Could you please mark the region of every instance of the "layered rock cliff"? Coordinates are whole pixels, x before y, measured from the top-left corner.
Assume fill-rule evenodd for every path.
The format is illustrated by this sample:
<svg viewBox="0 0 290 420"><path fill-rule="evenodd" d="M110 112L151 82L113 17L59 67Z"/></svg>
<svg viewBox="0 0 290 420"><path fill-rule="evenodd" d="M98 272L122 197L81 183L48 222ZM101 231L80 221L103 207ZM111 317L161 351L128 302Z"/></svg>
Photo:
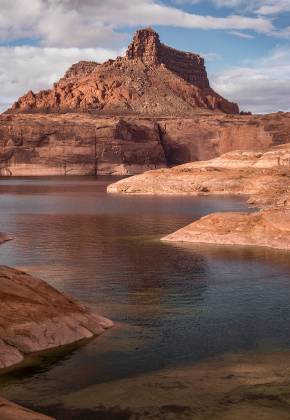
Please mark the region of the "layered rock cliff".
<svg viewBox="0 0 290 420"><path fill-rule="evenodd" d="M158 34L150 28L145 30L139 30L134 37L132 43L130 44L126 53L126 57L130 60L141 60L145 65L152 66L156 66L163 65L186 81L202 89L210 88L209 82L203 59L200 55L187 52L180 51L165 45L161 43Z"/></svg>
<svg viewBox="0 0 290 420"><path fill-rule="evenodd" d="M117 117L101 117L86 113L74 114L19 113L15 115L5 114L0 117L0 174L17 176L42 175L85 175L108 174L122 175L135 174L149 170L199 160L207 160L236 149L262 150L270 146L290 142L290 114L275 114L267 116L231 116L223 114L215 115L200 115L193 118L152 118L127 116Z"/></svg>
<svg viewBox="0 0 290 420"><path fill-rule="evenodd" d="M238 113L238 106L223 98L210 88L203 59L199 55L178 51L162 44L157 33L150 29L138 30L124 57L119 57L115 60L110 60L102 64L81 61L80 63L73 65L59 82L55 83L51 90L44 90L36 94L31 91L19 99L13 106L11 111L16 112L93 112L111 114L173 115L190 115L200 109L218 110L227 113Z"/></svg>

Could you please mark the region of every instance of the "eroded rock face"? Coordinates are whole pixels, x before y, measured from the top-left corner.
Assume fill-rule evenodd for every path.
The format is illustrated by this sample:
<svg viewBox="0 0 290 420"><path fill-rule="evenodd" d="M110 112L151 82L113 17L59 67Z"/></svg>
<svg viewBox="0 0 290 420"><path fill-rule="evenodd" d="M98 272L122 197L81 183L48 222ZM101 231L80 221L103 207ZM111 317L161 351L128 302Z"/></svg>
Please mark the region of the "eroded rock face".
<svg viewBox="0 0 290 420"><path fill-rule="evenodd" d="M186 81L202 89L210 88L209 82L203 59L200 55L176 50L161 43L158 34L150 28L143 30L139 30L135 35L131 44L130 44L126 53L126 57L130 60L140 60L145 64L149 66L157 66L162 64L167 68L179 76Z"/></svg>
<svg viewBox="0 0 290 420"><path fill-rule="evenodd" d="M290 114L274 114L266 116L231 116L222 114L216 115L200 115L193 118L152 118L127 116L119 117L99 117L87 113L77 114L3 114L0 118L0 174L5 175L80 175L113 174L118 175L135 174L149 170L199 160L211 159L223 153L238 149L262 150L272 145L290 142Z"/></svg>
<svg viewBox="0 0 290 420"><path fill-rule="evenodd" d="M134 119L117 117L107 118L95 118L87 114L65 114L61 115L31 114L19 114L14 116L8 115L0 116L0 174L5 175L26 176L35 175L80 175L115 174L122 175L138 173L147 170L166 166L166 159L160 141L158 125L154 121L143 119L136 122Z"/></svg>
<svg viewBox="0 0 290 420"><path fill-rule="evenodd" d="M93 313L85 307L68 297L62 294L44 282L21 271L1 266L0 271L0 368L8 367L22 361L25 354L57 347L102 334L104 330L113 326L111 321Z"/></svg>
<svg viewBox="0 0 290 420"><path fill-rule="evenodd" d="M151 29L144 29L137 32L124 57L119 57L115 60L110 60L102 64L81 61L70 68L64 77L54 84L52 90L44 90L36 94L31 91L19 99L13 106L10 112L81 112L93 111L99 113L113 114L172 115L190 115L199 109L210 110L216 110L231 114L237 114L239 110L237 105L226 100L210 88L203 59L199 55L175 50L160 43L158 34Z"/></svg>

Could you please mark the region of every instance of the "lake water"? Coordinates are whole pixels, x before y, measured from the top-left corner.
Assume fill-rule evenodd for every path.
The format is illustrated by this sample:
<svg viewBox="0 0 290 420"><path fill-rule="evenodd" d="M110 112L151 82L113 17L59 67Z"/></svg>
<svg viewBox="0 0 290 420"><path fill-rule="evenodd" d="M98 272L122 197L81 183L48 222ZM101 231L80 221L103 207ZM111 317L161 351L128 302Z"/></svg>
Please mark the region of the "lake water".
<svg viewBox="0 0 290 420"><path fill-rule="evenodd" d="M77 345L29 358L23 366L0 377L0 393L15 401L43 410L43 406L52 407L62 404L62 399L74 392L122 378L133 378L142 374L190 364L216 356L237 352L281 350L290 348L290 268L289 253L265 249L221 247L160 242L160 238L204 215L215 211L246 210L245 200L229 197L160 197L108 195L105 188L114 178L67 177L63 178L13 178L0 180L0 231L10 233L15 239L0 247L0 263L22 269L45 280L60 290L72 295L116 322L116 327L99 338ZM59 418L102 418L83 415L73 417L69 406Z"/></svg>

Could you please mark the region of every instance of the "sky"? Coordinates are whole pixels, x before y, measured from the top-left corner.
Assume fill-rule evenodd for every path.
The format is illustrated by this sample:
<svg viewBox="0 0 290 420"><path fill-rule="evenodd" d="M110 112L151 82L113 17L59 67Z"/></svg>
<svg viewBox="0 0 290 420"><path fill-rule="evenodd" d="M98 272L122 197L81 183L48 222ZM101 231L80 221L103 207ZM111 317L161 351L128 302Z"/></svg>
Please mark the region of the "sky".
<svg viewBox="0 0 290 420"><path fill-rule="evenodd" d="M211 85L214 89L228 99L238 102L242 110L249 110L256 113L264 113L280 111L290 111L290 0L0 0L0 112L5 110L19 97L31 89L35 92L49 87L61 77L70 65L80 60L93 60L101 63L106 60L123 54L135 31L143 27L151 26L159 33L162 42L178 49L200 53L205 59Z"/></svg>

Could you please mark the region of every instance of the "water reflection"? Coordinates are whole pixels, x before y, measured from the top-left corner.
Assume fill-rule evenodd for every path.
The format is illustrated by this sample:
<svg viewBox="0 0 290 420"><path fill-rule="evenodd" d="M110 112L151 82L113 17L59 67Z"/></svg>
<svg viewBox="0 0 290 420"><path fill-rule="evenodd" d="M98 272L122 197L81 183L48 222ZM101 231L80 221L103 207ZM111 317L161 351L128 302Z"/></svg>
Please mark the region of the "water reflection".
<svg viewBox="0 0 290 420"><path fill-rule="evenodd" d="M105 191L108 180L89 178L45 178L0 180L0 230L14 235L14 240L0 247L0 263L20 267L47 280L50 284L82 300L118 322L117 327L103 336L84 345L38 356L27 361L28 365L14 374L2 378L1 385L5 395L20 402L38 404L47 400L55 404L61 395L96 384L139 375L143 373L193 362L228 352L289 347L290 343L289 327L290 323L290 271L289 254L265 249L220 247L166 243L159 241L160 237L189 223L194 219L215 210L243 210L247 207L243 201L232 198L152 197L128 197L107 195Z"/></svg>

